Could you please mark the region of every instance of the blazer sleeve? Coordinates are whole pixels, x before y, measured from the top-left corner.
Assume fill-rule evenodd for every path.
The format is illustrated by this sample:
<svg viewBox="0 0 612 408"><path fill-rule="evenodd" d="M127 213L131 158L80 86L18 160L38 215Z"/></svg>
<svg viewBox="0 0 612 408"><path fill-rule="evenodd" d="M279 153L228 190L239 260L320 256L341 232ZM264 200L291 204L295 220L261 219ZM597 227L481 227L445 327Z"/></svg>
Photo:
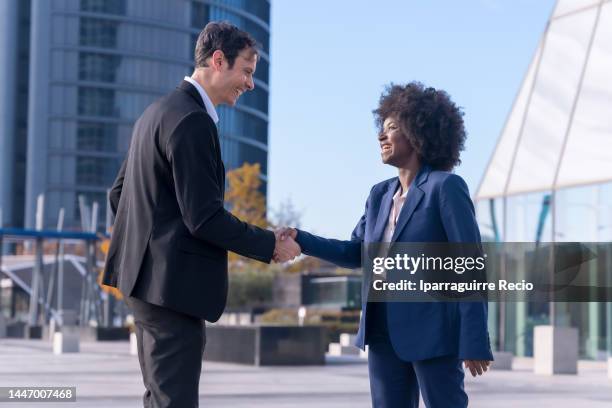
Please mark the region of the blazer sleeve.
<svg viewBox="0 0 612 408"><path fill-rule="evenodd" d="M441 217L449 242L477 243L480 247L481 238L475 215L474 207L466 184L460 176L453 174L444 180L441 187L440 194ZM485 300L481 302L473 301L458 302L460 324L459 347L459 358L465 360L493 360L488 333L488 304Z"/></svg>
<svg viewBox="0 0 612 408"><path fill-rule="evenodd" d="M269 263L272 258L275 245L274 233L246 223L237 218L224 208L223 195L223 188L219 183L217 176L218 166L215 144L217 139L210 121L204 112L192 112L182 119L169 137L166 146L166 154L172 173L176 196L184 223L193 236L214 245L250 258Z"/></svg>
<svg viewBox="0 0 612 408"><path fill-rule="evenodd" d="M342 267L353 269L361 267L362 262L361 249L365 233L366 218L371 195L366 202L364 213L358 222L351 235L351 240L341 240L324 238L299 229L297 231L296 241L300 246L304 254L316 257L330 262Z"/></svg>
<svg viewBox="0 0 612 408"><path fill-rule="evenodd" d="M122 190L125 174L127 162L127 157L125 158L121 166L117 176L110 190L109 195L109 199L111 211L113 216L116 216L117 211Z"/></svg>

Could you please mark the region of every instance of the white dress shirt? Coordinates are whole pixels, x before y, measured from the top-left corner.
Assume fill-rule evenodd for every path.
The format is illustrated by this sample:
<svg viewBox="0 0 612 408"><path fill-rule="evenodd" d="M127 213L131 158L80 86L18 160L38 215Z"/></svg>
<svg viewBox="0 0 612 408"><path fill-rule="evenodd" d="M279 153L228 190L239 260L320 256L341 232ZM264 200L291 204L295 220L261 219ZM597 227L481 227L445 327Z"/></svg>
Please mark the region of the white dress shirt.
<svg viewBox="0 0 612 408"><path fill-rule="evenodd" d="M206 110L208 114L212 119L215 124L217 124L219 120L215 107L204 89L199 83L189 76L184 76L184 80L190 83L196 88L202 99L204 103Z"/></svg>
<svg viewBox="0 0 612 408"><path fill-rule="evenodd" d="M389 215L387 224L384 232L382 242L390 243L400 214L406 199L408 191L408 189L404 192L402 192L401 184L399 188L393 197L393 204Z"/></svg>
<svg viewBox="0 0 612 408"><path fill-rule="evenodd" d="M393 203L388 218L387 224L384 231L380 246L378 250L378 257L387 257L390 247L389 243L391 242L398 219L406 199L408 191L402 192L401 184L399 188L393 196ZM379 279L386 280L387 278L387 274L385 270L382 274L378 275Z"/></svg>

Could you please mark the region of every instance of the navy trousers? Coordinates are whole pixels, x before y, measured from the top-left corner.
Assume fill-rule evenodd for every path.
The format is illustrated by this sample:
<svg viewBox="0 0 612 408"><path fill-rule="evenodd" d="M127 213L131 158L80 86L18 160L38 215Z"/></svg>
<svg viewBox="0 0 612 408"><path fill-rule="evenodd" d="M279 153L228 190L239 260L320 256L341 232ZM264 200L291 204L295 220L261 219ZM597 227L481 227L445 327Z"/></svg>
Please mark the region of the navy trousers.
<svg viewBox="0 0 612 408"><path fill-rule="evenodd" d="M464 390L464 373L461 361L455 356L444 356L424 360L408 362L400 359L396 354L390 341L386 321L386 309L384 303L368 303L367 323L368 363L372 404L373 408L418 408L420 392L427 408L464 408L468 406L468 397Z"/></svg>

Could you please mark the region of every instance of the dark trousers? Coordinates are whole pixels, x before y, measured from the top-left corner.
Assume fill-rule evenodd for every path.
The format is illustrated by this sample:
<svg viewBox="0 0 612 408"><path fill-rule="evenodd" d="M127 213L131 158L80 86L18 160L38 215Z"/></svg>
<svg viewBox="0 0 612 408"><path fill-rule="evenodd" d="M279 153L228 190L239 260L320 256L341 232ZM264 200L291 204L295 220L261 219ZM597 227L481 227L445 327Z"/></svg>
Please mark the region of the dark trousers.
<svg viewBox="0 0 612 408"><path fill-rule="evenodd" d="M144 385L146 389L143 398L143 404L144 408L198 407L199 399L199 384L205 340L205 327L202 319L180 313L158 306L147 303L129 296L125 301L134 313L139 359Z"/></svg>
<svg viewBox="0 0 612 408"><path fill-rule="evenodd" d="M468 397L464 390L464 373L461 362L456 356L446 356L411 362L401 360L396 354L390 341L386 321L386 309L384 303L369 303L368 308L367 339L369 348L368 355L368 363L372 404L373 408L419 408L419 391L427 408L463 408L468 406Z"/></svg>

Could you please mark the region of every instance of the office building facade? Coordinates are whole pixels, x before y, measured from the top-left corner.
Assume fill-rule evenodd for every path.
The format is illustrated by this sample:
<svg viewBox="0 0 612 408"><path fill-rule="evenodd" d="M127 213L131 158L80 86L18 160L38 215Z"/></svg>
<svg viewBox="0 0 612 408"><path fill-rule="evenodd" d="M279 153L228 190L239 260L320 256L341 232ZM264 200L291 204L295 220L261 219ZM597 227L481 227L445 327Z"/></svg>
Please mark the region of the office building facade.
<svg viewBox="0 0 612 408"><path fill-rule="evenodd" d="M0 98L0 155L2 170L0 174L0 205L4 226L31 227L35 225L37 195L45 193L45 227L55 227L60 207L65 209L66 228L81 228L78 196L84 196L88 204L99 202L100 208L99 224L103 224L106 207L106 194L128 149L133 123L150 103L172 89L193 70L193 52L199 31L211 20L226 20L251 33L260 44L262 50L255 77L255 90L244 95L235 108L221 107L219 127L224 161L228 170L246 163L261 163L263 180L267 180L269 44L270 4L268 0L4 0L1 7L0 78L4 83Z"/></svg>

